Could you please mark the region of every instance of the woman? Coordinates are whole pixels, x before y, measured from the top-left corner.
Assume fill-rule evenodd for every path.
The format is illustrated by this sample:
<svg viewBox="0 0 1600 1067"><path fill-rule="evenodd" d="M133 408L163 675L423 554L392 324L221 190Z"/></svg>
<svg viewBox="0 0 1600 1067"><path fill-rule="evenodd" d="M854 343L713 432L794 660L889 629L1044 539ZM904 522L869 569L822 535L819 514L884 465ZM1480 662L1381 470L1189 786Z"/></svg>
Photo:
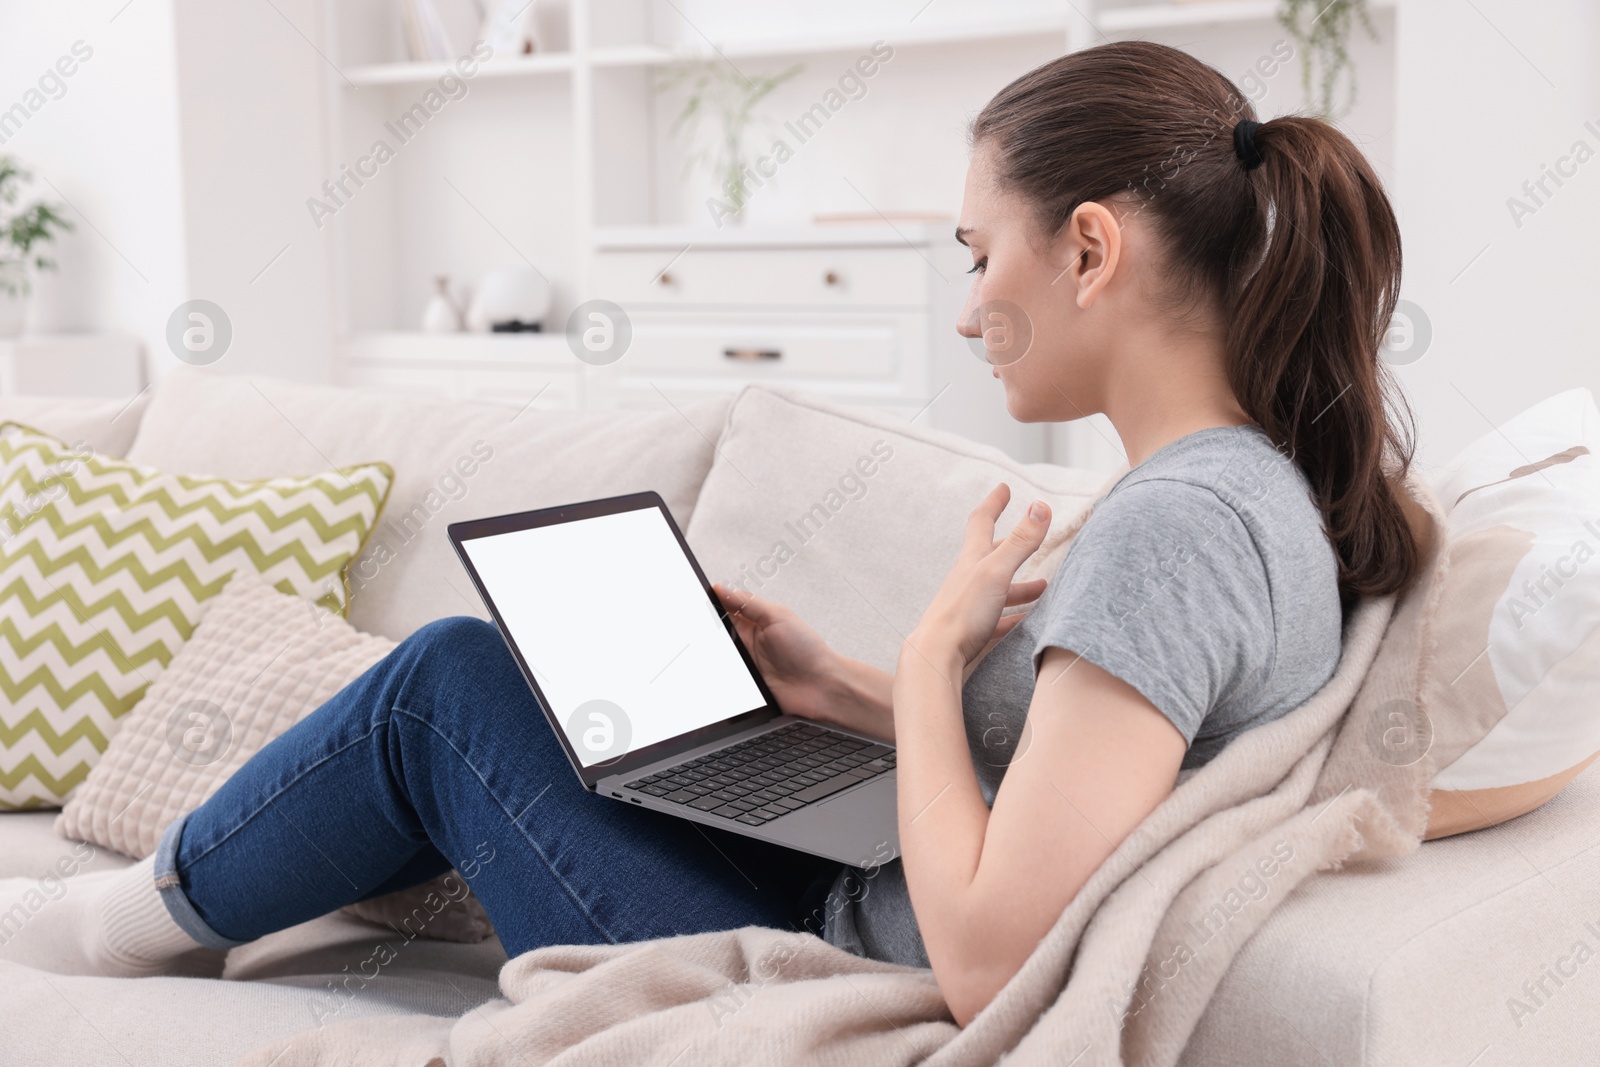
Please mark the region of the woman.
<svg viewBox="0 0 1600 1067"><path fill-rule="evenodd" d="M1357 596L1396 593L1414 576L1419 552L1396 481L1410 461L1410 437L1388 421L1378 349L1398 292L1401 260L1397 222L1377 179L1353 143L1321 120L1291 116L1256 125L1251 106L1216 70L1168 47L1135 41L1074 52L1030 72L1001 91L977 116L958 237L972 250L974 282L959 331L977 338L996 310L1026 318L1033 340L1023 358L993 358L1011 416L1032 423L1106 413L1125 445L1131 469L1096 507L1050 583L1012 579L1044 539L1051 515L1037 502L1005 538L993 537L1010 489L1001 484L972 511L961 556L902 648L893 676L840 656L788 609L718 587L782 707L897 743L901 860L859 871L587 794L579 785L495 629L473 618L433 622L249 762L211 799L167 830L156 856L125 871L90 877L1 948L0 956L60 970L143 975L184 965L200 947L222 949L457 867L466 875L512 955L549 943L619 942L752 924L811 929L857 954L931 967L955 1020L964 1026L999 992L1094 871L1173 788L1180 770L1203 765L1237 734L1292 710L1328 681L1339 657L1342 613Z"/></svg>

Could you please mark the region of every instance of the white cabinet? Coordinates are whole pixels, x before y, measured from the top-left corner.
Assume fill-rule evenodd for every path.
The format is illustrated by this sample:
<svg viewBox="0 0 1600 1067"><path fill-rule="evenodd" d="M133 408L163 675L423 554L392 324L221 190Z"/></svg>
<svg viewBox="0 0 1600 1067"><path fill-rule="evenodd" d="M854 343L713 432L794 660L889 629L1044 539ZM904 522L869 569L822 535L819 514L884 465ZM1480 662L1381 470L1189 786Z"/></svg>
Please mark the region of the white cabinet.
<svg viewBox="0 0 1600 1067"><path fill-rule="evenodd" d="M122 335L42 335L0 340L0 394L111 396L132 396L147 387L142 344L136 337Z"/></svg>
<svg viewBox="0 0 1600 1067"><path fill-rule="evenodd" d="M1019 425L1006 413L1002 388L969 343L954 332L970 281L964 274L966 254L952 238L953 223L784 228L747 227L722 231L667 227L599 230L595 242L591 294L618 304L631 321L632 343L625 356L594 374L591 397L594 404L652 408L739 388L749 381L782 384L934 428L951 429L1029 462L1047 458L1044 427Z"/></svg>
<svg viewBox="0 0 1600 1067"><path fill-rule="evenodd" d="M578 408L584 405L582 364L573 357L562 336L490 334L427 335L418 333L377 333L358 336L339 347L342 384L421 392L455 399L480 401L538 409Z"/></svg>
<svg viewBox="0 0 1600 1067"><path fill-rule="evenodd" d="M660 254L678 252L663 242L658 250L603 247L596 259L593 275L594 288L620 304L675 306L711 305L837 308L862 307L924 307L927 301L926 264L913 247L760 248L743 241L736 247L707 246L704 235L667 265Z"/></svg>
<svg viewBox="0 0 1600 1067"><path fill-rule="evenodd" d="M901 225L712 233L674 228L601 232L594 248L590 298L611 301L627 316L632 341L615 363L595 367L576 359L564 333L507 335L380 333L358 335L340 346L341 380L348 384L421 391L515 406L656 409L736 390L751 382L790 385L838 402L966 435L1029 462L1046 459L1045 428L1014 423L1004 409L1003 390L955 327L967 286L961 251L944 227Z"/></svg>
<svg viewBox="0 0 1600 1067"><path fill-rule="evenodd" d="M658 376L663 374L704 375L737 381L780 381L816 385L839 380L893 382L900 371L921 361L916 349L922 324L917 316L827 312L810 316L796 312L765 314L735 309L710 311L641 311L633 317L633 353L622 369Z"/></svg>

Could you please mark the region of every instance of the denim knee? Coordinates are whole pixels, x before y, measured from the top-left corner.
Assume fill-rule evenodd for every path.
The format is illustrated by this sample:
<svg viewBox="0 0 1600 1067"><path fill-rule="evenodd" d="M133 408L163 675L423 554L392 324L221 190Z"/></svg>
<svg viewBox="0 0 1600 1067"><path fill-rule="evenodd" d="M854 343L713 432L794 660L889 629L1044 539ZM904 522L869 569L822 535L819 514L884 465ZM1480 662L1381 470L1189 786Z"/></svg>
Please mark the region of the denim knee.
<svg viewBox="0 0 1600 1067"><path fill-rule="evenodd" d="M435 620L424 625L403 641L402 645L415 645L420 650L439 655L447 662L471 661L487 653L502 655L509 654L497 628L493 623L473 616L459 615Z"/></svg>
<svg viewBox="0 0 1600 1067"><path fill-rule="evenodd" d="M475 688L490 679L503 675L521 680L514 660L495 624L475 617L462 615L435 620L420 628L402 642L394 652L405 660L405 679L401 690L415 692L414 687L420 684L437 692L458 692ZM433 700L418 701L423 706L435 705ZM438 702L448 706L450 701Z"/></svg>

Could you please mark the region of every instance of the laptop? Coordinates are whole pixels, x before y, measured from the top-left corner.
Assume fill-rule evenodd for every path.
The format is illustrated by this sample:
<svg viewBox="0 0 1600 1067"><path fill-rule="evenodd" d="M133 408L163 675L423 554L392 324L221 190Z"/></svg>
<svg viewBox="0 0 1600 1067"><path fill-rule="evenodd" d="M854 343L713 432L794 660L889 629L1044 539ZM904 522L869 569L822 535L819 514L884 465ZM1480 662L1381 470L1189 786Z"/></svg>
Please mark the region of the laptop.
<svg viewBox="0 0 1600 1067"><path fill-rule="evenodd" d="M874 867L898 856L895 749L873 737L783 713L659 494L646 492L449 524L450 540L584 787L603 796L856 866Z"/></svg>

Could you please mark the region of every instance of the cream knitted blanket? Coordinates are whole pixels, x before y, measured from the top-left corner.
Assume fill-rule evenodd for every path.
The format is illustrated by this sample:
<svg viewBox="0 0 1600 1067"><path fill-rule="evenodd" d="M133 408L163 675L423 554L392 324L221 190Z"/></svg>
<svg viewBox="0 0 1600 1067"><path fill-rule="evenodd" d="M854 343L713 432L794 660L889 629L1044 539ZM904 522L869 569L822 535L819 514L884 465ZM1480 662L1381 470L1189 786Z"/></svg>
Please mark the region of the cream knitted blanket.
<svg viewBox="0 0 1600 1067"><path fill-rule="evenodd" d="M261 1048L240 1061L244 1067L606 1065L633 1064L926 1064L938 1067L978 1064L1174 1065L1235 953L1293 888L1316 871L1414 851L1425 829L1430 758L1399 766L1382 744L1388 706L1412 696L1436 576L1436 562L1398 604L1391 598L1360 603L1347 622L1341 662L1328 684L1297 710L1237 738L1206 766L1181 776L1177 787L1089 880L1015 978L966 1029L955 1027L930 972L859 959L812 936L753 927L628 945L542 948L508 961L500 975L502 998L455 1018L421 1016L350 1019Z"/></svg>

